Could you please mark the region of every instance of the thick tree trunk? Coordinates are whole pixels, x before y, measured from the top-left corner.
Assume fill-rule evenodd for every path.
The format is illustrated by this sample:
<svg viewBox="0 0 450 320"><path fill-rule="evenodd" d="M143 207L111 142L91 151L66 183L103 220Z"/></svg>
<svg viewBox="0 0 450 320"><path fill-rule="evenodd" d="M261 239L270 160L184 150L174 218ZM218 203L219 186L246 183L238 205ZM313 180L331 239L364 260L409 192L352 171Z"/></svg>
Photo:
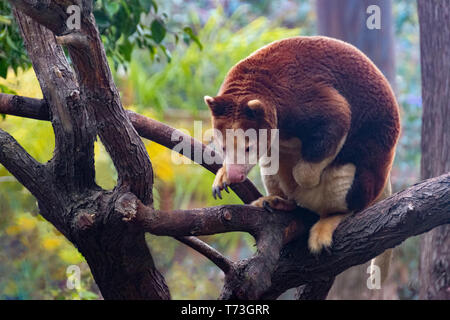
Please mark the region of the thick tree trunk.
<svg viewBox="0 0 450 320"><path fill-rule="evenodd" d="M426 179L450 171L450 38L450 2L439 0L419 0L418 5L420 28L423 112L422 121L422 143L421 178ZM422 237L421 246L420 271L420 299L450 299L450 227L446 225L435 229Z"/></svg>
<svg viewBox="0 0 450 320"><path fill-rule="evenodd" d="M27 51L45 97L55 134L56 145L53 159L43 166L40 179L45 181L36 187L37 181L20 181L36 196L42 216L51 222L75 245L85 258L104 297L110 299L169 299L170 294L163 277L156 268L142 232L130 232L119 216L113 214L112 210L115 199L124 192L132 191L146 204L152 205L153 171L144 145L131 123L121 104L119 94L113 82L99 34L87 1L84 7L82 28L77 35L85 41L81 43L67 43L73 66L69 65L62 48L58 43L59 26L64 29L65 23L64 17L58 14L50 19L45 19L52 11L38 3L35 8L32 4L16 1L14 11ZM98 133L113 160L119 175L118 186L111 192L100 189L95 183L94 158L94 140ZM23 106L27 101L19 99L16 103ZM58 4L54 2L49 2L50 7ZM61 12L66 11L62 3ZM21 171L30 170L24 166Z"/></svg>
<svg viewBox="0 0 450 320"><path fill-rule="evenodd" d="M367 55L383 73L389 81L392 87L395 89L395 66L394 43L394 34L392 20L392 15L391 0L341 0L337 1L321 0L316 0L318 34L336 38L345 41L354 45ZM335 283L330 291L330 298L366 299L374 297L375 291L367 289L366 280L368 276L367 271L368 264L356 266L344 272L336 278ZM367 8L373 5L377 5L380 9L380 14L381 29L369 29L367 26L367 20L372 13L367 13ZM301 289L302 294L298 297L304 297L307 292L312 292L315 290L309 290ZM317 290L322 292L326 286L319 283Z"/></svg>

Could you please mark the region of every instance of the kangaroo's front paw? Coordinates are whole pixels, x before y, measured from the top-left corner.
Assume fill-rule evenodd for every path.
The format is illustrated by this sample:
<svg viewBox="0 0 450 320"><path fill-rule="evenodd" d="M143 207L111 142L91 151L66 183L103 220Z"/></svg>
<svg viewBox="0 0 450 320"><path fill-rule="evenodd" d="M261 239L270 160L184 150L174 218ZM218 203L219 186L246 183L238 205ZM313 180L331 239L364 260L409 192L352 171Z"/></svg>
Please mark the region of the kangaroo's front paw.
<svg viewBox="0 0 450 320"><path fill-rule="evenodd" d="M279 196L267 196L265 197L261 197L258 199L252 202L251 205L263 208L270 212L277 211L275 210L282 211L290 211L294 210L297 206L294 200L287 200Z"/></svg>
<svg viewBox="0 0 450 320"><path fill-rule="evenodd" d="M221 167L218 171L212 186L212 194L215 200L218 196L221 200L222 199L221 190L225 190L228 194L229 192L228 188L230 184L228 183L227 178L225 167Z"/></svg>

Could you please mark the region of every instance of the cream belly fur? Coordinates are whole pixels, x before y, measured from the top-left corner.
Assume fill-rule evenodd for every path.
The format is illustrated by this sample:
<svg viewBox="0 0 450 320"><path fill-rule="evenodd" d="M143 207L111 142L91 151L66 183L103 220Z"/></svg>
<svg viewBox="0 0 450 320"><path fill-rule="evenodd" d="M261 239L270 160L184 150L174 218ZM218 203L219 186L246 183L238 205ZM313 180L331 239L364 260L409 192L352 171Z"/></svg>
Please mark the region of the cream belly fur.
<svg viewBox="0 0 450 320"><path fill-rule="evenodd" d="M353 182L356 168L353 164L348 164L341 166L329 166L340 150L345 141L345 136L338 147L335 154L331 157L319 163L315 164L304 162L301 157L301 141L296 138L285 140L280 140L279 161L279 170L277 175L265 175L265 167L261 165L261 172L266 190L269 195L277 195L289 200L294 200L298 205L309 209L324 217L328 214L337 213L347 213L346 195ZM306 185L302 183L302 179L307 181Z"/></svg>

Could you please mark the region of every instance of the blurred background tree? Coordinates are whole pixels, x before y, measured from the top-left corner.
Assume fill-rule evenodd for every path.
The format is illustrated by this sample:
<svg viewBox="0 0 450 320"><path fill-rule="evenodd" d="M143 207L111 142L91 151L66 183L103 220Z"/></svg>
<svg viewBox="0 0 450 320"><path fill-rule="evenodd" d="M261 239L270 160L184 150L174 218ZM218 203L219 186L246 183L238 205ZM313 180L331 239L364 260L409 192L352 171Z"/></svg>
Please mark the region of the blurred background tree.
<svg viewBox="0 0 450 320"><path fill-rule="evenodd" d="M450 143L449 138L450 132L448 126L450 119L450 90L449 86L450 80L450 19L450 3L446 2L418 0L418 6L421 40L422 89L423 103L421 156L421 178L425 179L450 171ZM450 226L445 225L429 232L421 237L420 278L420 299L450 300Z"/></svg>
<svg viewBox="0 0 450 320"><path fill-rule="evenodd" d="M322 18L316 16L316 0L294 0L248 1L231 0L109 1L97 0L95 14L116 82L120 89L124 105L145 115L164 121L177 128L185 128L192 134L194 120L202 120L204 129L210 128L209 115L202 96L215 94L228 70L237 62L258 48L275 40L297 35L316 35ZM0 299L101 299L82 256L51 226L40 217L34 199L1 165L0 168ZM392 173L395 192L419 180L421 115L419 35L416 1L401 0L392 2L392 25L394 40L395 67L391 81L395 80L397 97L402 109L403 130ZM197 165L173 165L170 150L146 140L146 145L155 170L156 178L155 190L156 206L166 210L223 204L241 203L235 194L226 194L223 200L214 201L209 192L214 176ZM216 299L222 284L222 273L203 257L171 238L148 235L147 239L159 269L164 275L175 299ZM30 97L42 98L39 86L25 53L8 6L3 1L0 5L0 92L11 92ZM417 299L417 273L419 246L416 239L410 239L395 250L394 266L383 298L396 299ZM0 127L13 134L30 154L44 162L51 158L54 145L53 131L49 123L9 116L0 121ZM233 259L248 257L253 251L253 239L248 234L233 233L202 238ZM104 189L114 186L116 175L112 162L99 141L96 145L96 180ZM74 264L80 266L82 271L82 283L80 291L66 289L66 268ZM337 299L354 298L352 281L347 281L347 287L331 296ZM250 177L263 192L258 170L254 169ZM283 298L292 298L289 291Z"/></svg>

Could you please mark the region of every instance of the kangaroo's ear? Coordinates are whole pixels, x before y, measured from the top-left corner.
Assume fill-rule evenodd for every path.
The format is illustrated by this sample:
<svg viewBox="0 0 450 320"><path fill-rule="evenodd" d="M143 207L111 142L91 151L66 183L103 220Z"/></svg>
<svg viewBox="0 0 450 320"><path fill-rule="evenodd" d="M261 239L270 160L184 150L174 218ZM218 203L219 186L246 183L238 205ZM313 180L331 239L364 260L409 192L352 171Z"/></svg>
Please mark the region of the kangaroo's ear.
<svg viewBox="0 0 450 320"><path fill-rule="evenodd" d="M209 96L204 96L204 101L207 106L211 109L214 104L214 98L213 98Z"/></svg>
<svg viewBox="0 0 450 320"><path fill-rule="evenodd" d="M247 105L245 109L245 115L250 119L259 119L264 117L265 112L263 104L260 100L256 99L248 101Z"/></svg>
<svg viewBox="0 0 450 320"><path fill-rule="evenodd" d="M214 98L209 96L205 96L204 99L205 103L207 104L211 111L213 116L220 116L225 114L227 107L232 104L224 97L220 96L218 96Z"/></svg>

